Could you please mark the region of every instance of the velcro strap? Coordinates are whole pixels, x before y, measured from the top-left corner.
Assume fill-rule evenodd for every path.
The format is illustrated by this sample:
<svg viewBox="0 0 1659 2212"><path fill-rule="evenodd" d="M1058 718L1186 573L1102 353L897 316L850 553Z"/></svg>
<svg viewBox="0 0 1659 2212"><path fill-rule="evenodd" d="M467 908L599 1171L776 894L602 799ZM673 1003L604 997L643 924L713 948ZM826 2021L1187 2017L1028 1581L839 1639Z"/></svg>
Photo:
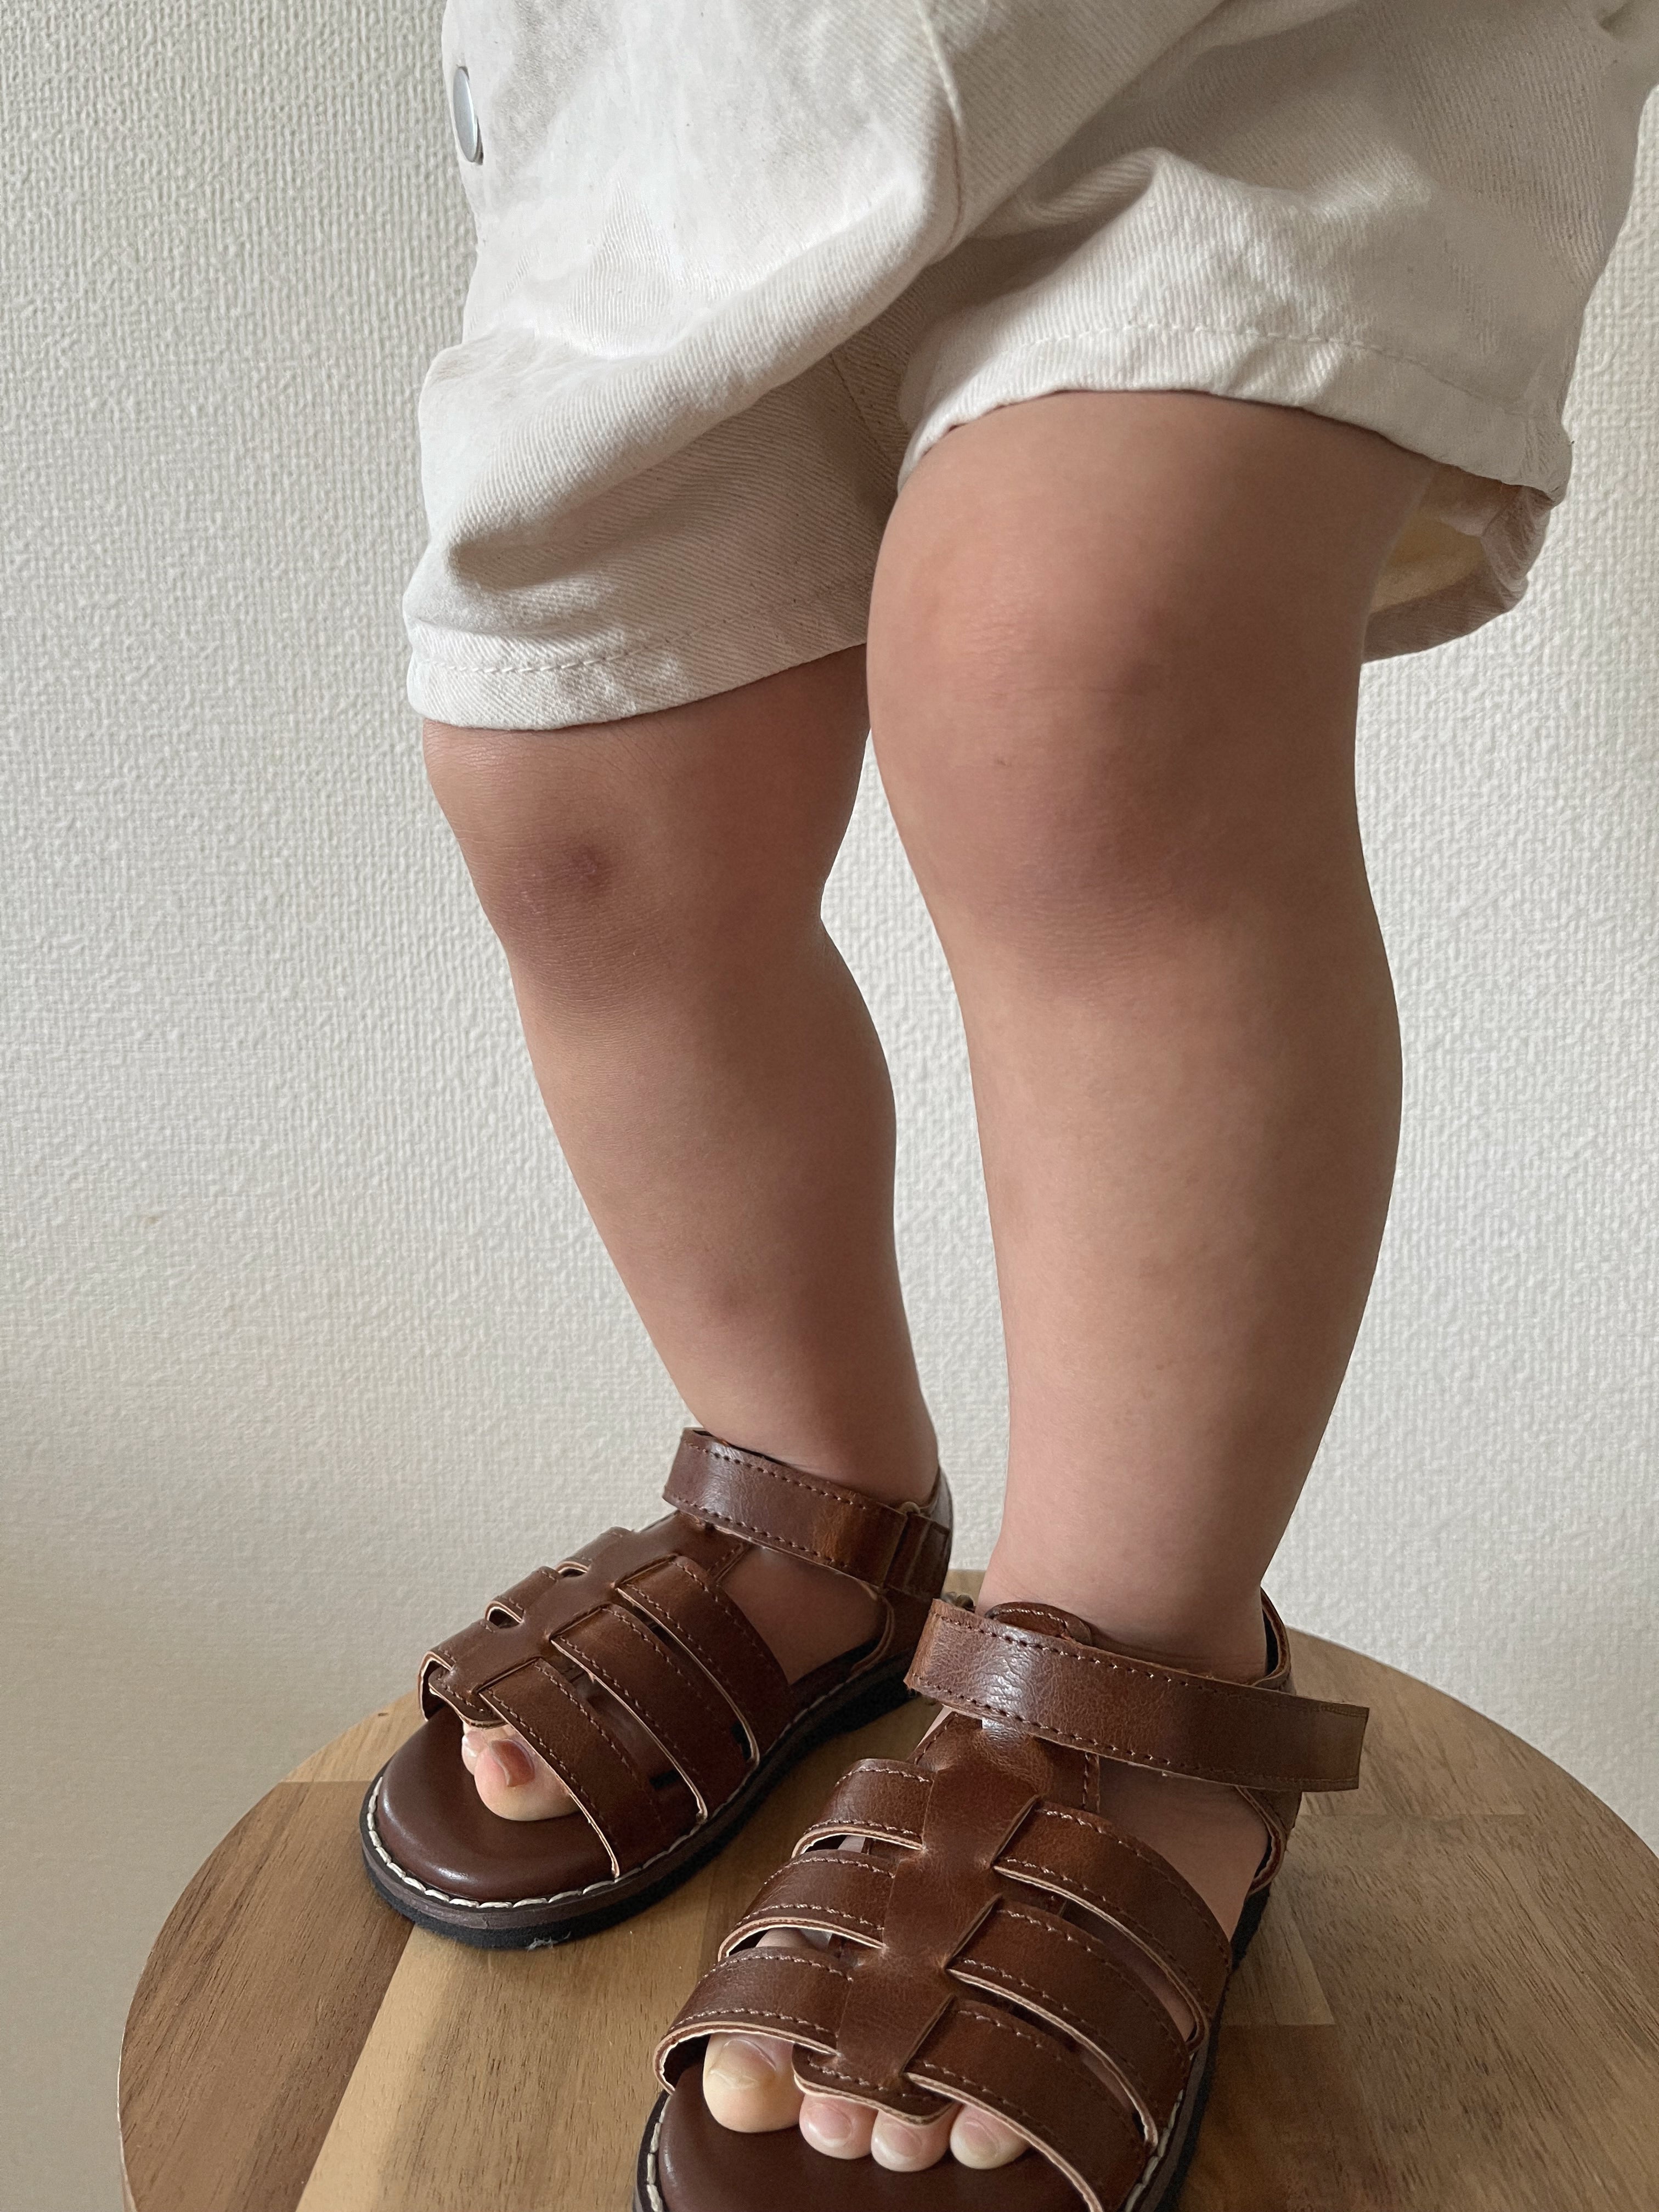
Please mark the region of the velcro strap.
<svg viewBox="0 0 1659 2212"><path fill-rule="evenodd" d="M699 1429L684 1430L663 1496L676 1509L753 1543L793 1554L868 1583L933 1595L943 1580L943 1553L928 1535L942 1535L927 1506L888 1504L761 1455L738 1449Z"/></svg>
<svg viewBox="0 0 1659 2212"><path fill-rule="evenodd" d="M1286 1691L1234 1683L1043 1633L945 1603L933 1605L906 1680L916 1693L984 1720L1006 1723L1045 1740L1115 1760L1258 1790L1344 1790L1357 1787L1367 1709L1301 1698Z"/></svg>

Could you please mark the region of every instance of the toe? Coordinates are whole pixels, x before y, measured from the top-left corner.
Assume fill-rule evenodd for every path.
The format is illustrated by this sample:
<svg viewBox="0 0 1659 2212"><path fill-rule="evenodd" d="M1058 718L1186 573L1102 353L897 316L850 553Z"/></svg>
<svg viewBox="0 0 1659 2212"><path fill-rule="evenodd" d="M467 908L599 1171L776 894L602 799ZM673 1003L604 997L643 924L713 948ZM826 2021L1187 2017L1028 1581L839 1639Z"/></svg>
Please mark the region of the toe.
<svg viewBox="0 0 1659 2212"><path fill-rule="evenodd" d="M483 1729L468 1726L464 1729L461 1754L485 1807L502 1818L531 1821L567 1814L574 1808L568 1790L549 1766L510 1728Z"/></svg>
<svg viewBox="0 0 1659 2212"><path fill-rule="evenodd" d="M994 2115L965 2106L957 2111L950 2132L950 2148L957 2162L972 2168L988 2170L1006 2166L1022 2155L1029 2147L1024 2139Z"/></svg>
<svg viewBox="0 0 1659 2212"><path fill-rule="evenodd" d="M768 2132L790 2126L799 2116L803 2097L793 2079L791 2045L775 2039L732 2034L711 2036L703 2063L702 2079L704 2102L711 2116L722 2125L738 2132Z"/></svg>
<svg viewBox="0 0 1659 2212"><path fill-rule="evenodd" d="M869 2154L876 2114L872 2107L838 2098L813 2094L805 2096L799 2115L799 2132L811 2147L828 2155L846 2160L856 2160Z"/></svg>
<svg viewBox="0 0 1659 2212"><path fill-rule="evenodd" d="M871 2154L876 2164L896 2172L915 2172L936 2164L945 2152L951 2137L953 2121L958 2108L952 2106L936 2121L923 2124L910 2122L884 2112L877 2115L871 2137Z"/></svg>
<svg viewBox="0 0 1659 2212"><path fill-rule="evenodd" d="M800 2112L803 2096L794 2080L793 2045L781 2039L732 2033L712 2034L705 2053L702 2073L704 2101L708 2112L718 2123L739 2132L768 2132L793 2124ZM760 1938L757 1948L803 1953L815 1948L812 1941L793 1930L769 1930Z"/></svg>

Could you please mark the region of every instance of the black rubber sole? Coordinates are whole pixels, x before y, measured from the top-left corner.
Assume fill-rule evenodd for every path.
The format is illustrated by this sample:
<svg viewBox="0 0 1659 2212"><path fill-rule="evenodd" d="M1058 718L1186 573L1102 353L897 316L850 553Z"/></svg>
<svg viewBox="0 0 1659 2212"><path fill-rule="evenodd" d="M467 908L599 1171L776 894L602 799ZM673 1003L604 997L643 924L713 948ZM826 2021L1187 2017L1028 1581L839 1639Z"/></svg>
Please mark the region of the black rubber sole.
<svg viewBox="0 0 1659 2212"><path fill-rule="evenodd" d="M400 1915L427 1931L483 1949L530 1949L561 1944L597 1933L642 1912L689 1880L724 1848L796 1765L821 1743L861 1728L910 1701L903 1679L908 1656L894 1669L889 1668L816 1706L797 1723L798 1735L787 1730L768 1757L719 1812L688 1840L689 1848L649 1881L600 1885L585 1893L588 1901L556 1914L447 1904L405 1885L384 1863L371 1829L371 1815L380 1778L378 1773L364 1798L359 1820L362 1859L368 1876L381 1899Z"/></svg>
<svg viewBox="0 0 1659 2212"><path fill-rule="evenodd" d="M1176 2212L1195 2154L1211 2090L1218 2049L1218 2030L1224 2007L1224 1995L1209 2040L1202 2071L1188 2092L1190 2107L1180 2114L1170 2148L1176 2161L1165 2178L1149 2176L1153 2192L1146 2195L1145 2180L1132 2200L1133 2212ZM655 2185L655 2144L668 2094L660 2094L653 2106L641 2136L636 2165L633 2212L672 2212ZM1247 1900L1231 1946L1234 1970L1243 1962L1265 1915L1272 1884Z"/></svg>

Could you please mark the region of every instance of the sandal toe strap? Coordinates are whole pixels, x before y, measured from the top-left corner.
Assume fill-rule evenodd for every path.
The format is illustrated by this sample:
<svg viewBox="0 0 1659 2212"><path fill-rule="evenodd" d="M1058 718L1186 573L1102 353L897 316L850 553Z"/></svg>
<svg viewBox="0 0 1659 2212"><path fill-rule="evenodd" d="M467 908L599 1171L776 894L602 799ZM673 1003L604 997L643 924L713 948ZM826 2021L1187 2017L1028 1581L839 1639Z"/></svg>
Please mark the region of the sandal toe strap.
<svg viewBox="0 0 1659 2212"><path fill-rule="evenodd" d="M732 1795L789 1723L795 1696L775 1656L715 1580L737 1542L673 1517L652 1530L611 1532L557 1569L541 1569L499 1597L479 1620L428 1654L421 1674L422 1702L428 1716L446 1705L474 1726L512 1726L555 1770L601 1840L617 1879L668 1847L685 1825L684 1797L675 1815L653 1778L671 1766L690 1794L693 1824L705 1820Z"/></svg>
<svg viewBox="0 0 1659 2212"><path fill-rule="evenodd" d="M1048 1893L1058 1909L1083 1907L1129 1938L1152 1958L1198 2017L1208 2017L1220 2001L1231 1967L1231 1945L1202 1899L1159 1853L1117 1829L1107 1817L1077 1807L1036 1802L994 1858L991 1871L1019 1888ZM822 1869L819 1900L829 1906L839 1901L827 1887L832 1867L872 1864L860 1856L824 1855L818 1847L848 1838L920 1848L935 1776L913 1764L872 1759L858 1762L841 1778L819 1818L803 1832L794 1856ZM767 1920L766 1925L830 1926L799 1917L789 1923L785 1916ZM749 1925L773 1892L769 1883L742 1925ZM855 1926L836 1931L859 1935Z"/></svg>
<svg viewBox="0 0 1659 2212"><path fill-rule="evenodd" d="M1189 2066L1190 2048L1145 1981L1125 1971L1102 1938L1038 1905L1006 1894L994 1899L978 1929L945 1960L950 1983L936 1984L924 2003L942 2014L957 1984L1009 1999L1070 2035L1117 2076L1149 2136L1155 2135L1180 2096ZM894 1869L862 1854L817 1851L787 1863L771 1877L721 1946L721 1959L740 1956L757 1936L785 1928L839 1938L872 1950L885 1942L895 1883ZM847 2046L844 2014L837 2022L837 2050L844 2061ZM895 2023L890 2014L881 2025L890 2035ZM1162 1962L1154 1940L1148 1948Z"/></svg>
<svg viewBox="0 0 1659 2212"><path fill-rule="evenodd" d="M491 1687L494 1711L537 1751L560 1778L607 1852L614 1878L654 1856L673 1838L654 1790L631 1753L582 1695L580 1684L549 1662L536 1659Z"/></svg>

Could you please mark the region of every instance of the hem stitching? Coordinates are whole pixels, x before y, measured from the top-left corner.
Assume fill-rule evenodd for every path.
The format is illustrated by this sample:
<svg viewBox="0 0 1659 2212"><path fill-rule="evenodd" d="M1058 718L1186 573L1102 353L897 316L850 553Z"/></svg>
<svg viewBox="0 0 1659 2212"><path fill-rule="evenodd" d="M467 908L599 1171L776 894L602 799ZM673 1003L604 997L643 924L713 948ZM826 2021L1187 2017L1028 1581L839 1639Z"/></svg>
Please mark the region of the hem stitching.
<svg viewBox="0 0 1659 2212"><path fill-rule="evenodd" d="M623 647L592 653L569 655L527 650L522 657L475 659L428 641L427 628L414 646L414 659L465 674L536 674L611 665L636 659L642 653L674 647L702 635L719 635L747 624L818 602L840 587L870 576L868 563L822 580L805 591L718 619L700 622L674 631L653 633ZM429 636L440 640L456 634L434 629Z"/></svg>

